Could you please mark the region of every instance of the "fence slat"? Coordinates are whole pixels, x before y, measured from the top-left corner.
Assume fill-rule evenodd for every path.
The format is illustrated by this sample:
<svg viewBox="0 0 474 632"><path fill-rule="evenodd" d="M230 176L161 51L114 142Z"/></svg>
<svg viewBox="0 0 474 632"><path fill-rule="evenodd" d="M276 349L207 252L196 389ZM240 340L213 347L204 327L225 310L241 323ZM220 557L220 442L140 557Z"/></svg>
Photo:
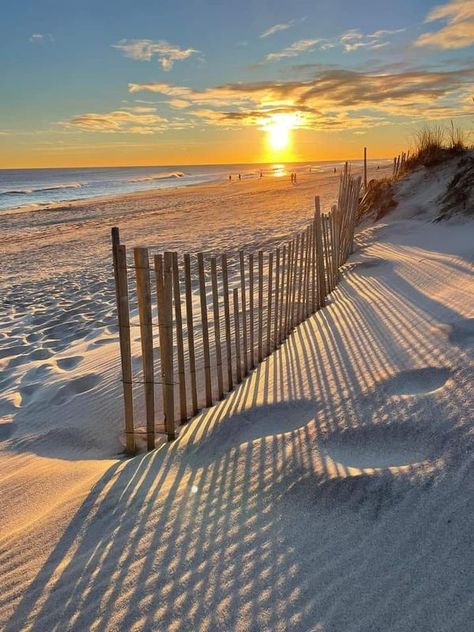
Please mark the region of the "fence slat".
<svg viewBox="0 0 474 632"><path fill-rule="evenodd" d="M261 362L263 361L263 251L259 251L258 254L258 361Z"/></svg>
<svg viewBox="0 0 474 632"><path fill-rule="evenodd" d="M254 258L252 252L248 256L249 280L249 331L250 335L249 339L250 349L250 368L255 369L255 329L254 306Z"/></svg>
<svg viewBox="0 0 474 632"><path fill-rule="evenodd" d="M300 243L300 235L298 232L296 239L293 258L294 264L292 284L291 306L290 329L293 329L296 323L296 310L297 288L297 283L299 267L298 264L299 259Z"/></svg>
<svg viewBox="0 0 474 632"><path fill-rule="evenodd" d="M209 341L208 320L205 276L204 259L203 253L201 252L197 254L198 262L199 284L200 293L201 315L203 345L204 365L205 380L206 402L206 407L210 407L212 404L212 390Z"/></svg>
<svg viewBox="0 0 474 632"><path fill-rule="evenodd" d="M220 334L220 318L219 301L217 275L217 268L216 257L211 257L211 275L212 285L213 307L214 330L216 361L216 368L218 388L218 398L222 399L224 395L222 364L222 356Z"/></svg>
<svg viewBox="0 0 474 632"><path fill-rule="evenodd" d="M136 271L136 280L139 314L143 369L146 414L147 450L153 450L155 445L154 377L152 316L151 303L150 274L148 252L147 248L137 248L134 249L134 255Z"/></svg>
<svg viewBox="0 0 474 632"><path fill-rule="evenodd" d="M268 261L268 270L267 293L267 300L268 304L267 309L267 319L266 350L266 355L270 354L272 349L271 340L272 311L272 297L273 269L273 252L270 251Z"/></svg>
<svg viewBox="0 0 474 632"><path fill-rule="evenodd" d="M235 341L236 363L236 383L240 383L242 381L241 362L241 346L240 335L239 314L239 310L238 289L234 287L233 294L234 318Z"/></svg>
<svg viewBox="0 0 474 632"><path fill-rule="evenodd" d="M113 256L116 286L116 293L121 361L123 391L124 401L124 417L126 449L127 453L133 455L136 450L134 431L133 397L131 347L130 330L129 302L128 279L126 253L126 247L119 244L118 228L113 246Z"/></svg>
<svg viewBox="0 0 474 632"><path fill-rule="evenodd" d="M273 326L274 330L273 337L273 348L277 348L279 341L278 333L279 315L279 305L280 283L280 250L279 246L276 250L275 259L275 298L274 321Z"/></svg>
<svg viewBox="0 0 474 632"><path fill-rule="evenodd" d="M193 415L196 415L199 409L198 406L195 353L194 332L192 297L192 289L191 272L190 255L186 253L184 257L185 289L186 301L186 323L188 343L188 347L190 375Z"/></svg>
<svg viewBox="0 0 474 632"><path fill-rule="evenodd" d="M244 376L248 374L248 347L247 324L246 290L245 266L244 254L242 250L239 253L240 270L241 288L242 316L242 328L243 350L243 372Z"/></svg>
<svg viewBox="0 0 474 632"><path fill-rule="evenodd" d="M285 302L284 304L285 292L286 266L287 254L287 245L284 243L282 251L281 281L280 302L279 312L278 335L278 343L281 344L283 339L284 310Z"/></svg>
<svg viewBox="0 0 474 632"><path fill-rule="evenodd" d="M285 289L285 313L284 334L285 339L289 333L290 325L290 307L291 289L292 271L293 263L294 241L290 241L288 248L288 259L286 280Z"/></svg>
<svg viewBox="0 0 474 632"><path fill-rule="evenodd" d="M221 256L221 261L223 284L224 314L226 347L227 371L228 390L231 391L233 387L232 349L231 334L231 322L230 315L229 294L227 259L226 253Z"/></svg>
<svg viewBox="0 0 474 632"><path fill-rule="evenodd" d="M180 420L182 424L187 421L187 403L184 354L183 328L181 302L181 297L179 273L178 260L178 253L173 251L172 256L173 284L173 288L175 312L176 330L177 358L178 369L179 387L180 413Z"/></svg>
<svg viewBox="0 0 474 632"><path fill-rule="evenodd" d="M315 252L317 271L318 303L318 307L321 308L325 305L325 299L327 292L326 285L324 259L323 230L319 196L315 196L315 203L314 225L315 241Z"/></svg>
<svg viewBox="0 0 474 632"><path fill-rule="evenodd" d="M166 344L161 359L164 370L163 390L164 394L163 402L164 406L165 431L168 437L168 441L176 438L174 400L174 372L173 349L173 312L172 308L173 294L173 274L172 267L173 265L171 252L165 252L163 260L163 299L164 311L163 326Z"/></svg>
<svg viewBox="0 0 474 632"><path fill-rule="evenodd" d="M302 320L303 297L304 277L304 257L306 236L304 231L301 235L299 261L298 284L298 288L296 316L296 324L299 324Z"/></svg>

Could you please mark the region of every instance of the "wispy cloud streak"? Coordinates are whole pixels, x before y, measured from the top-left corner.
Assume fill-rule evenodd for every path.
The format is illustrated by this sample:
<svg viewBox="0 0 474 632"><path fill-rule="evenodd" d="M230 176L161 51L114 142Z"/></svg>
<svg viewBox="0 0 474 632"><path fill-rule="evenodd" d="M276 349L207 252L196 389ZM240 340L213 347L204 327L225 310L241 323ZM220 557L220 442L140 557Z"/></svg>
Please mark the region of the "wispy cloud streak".
<svg viewBox="0 0 474 632"><path fill-rule="evenodd" d="M415 46L427 46L446 49L457 49L469 47L474 44L474 0L451 0L451 2L434 8L428 15L425 21L429 23L441 20L446 20L446 25L437 31L430 33L423 33L415 42Z"/></svg>
<svg viewBox="0 0 474 632"><path fill-rule="evenodd" d="M172 69L174 62L186 60L193 55L199 53L197 49L189 48L183 49L176 45L171 44L164 40L155 41L146 39L136 40L127 40L125 39L112 46L122 51L129 58L141 61L151 61L155 56L164 71L168 71Z"/></svg>

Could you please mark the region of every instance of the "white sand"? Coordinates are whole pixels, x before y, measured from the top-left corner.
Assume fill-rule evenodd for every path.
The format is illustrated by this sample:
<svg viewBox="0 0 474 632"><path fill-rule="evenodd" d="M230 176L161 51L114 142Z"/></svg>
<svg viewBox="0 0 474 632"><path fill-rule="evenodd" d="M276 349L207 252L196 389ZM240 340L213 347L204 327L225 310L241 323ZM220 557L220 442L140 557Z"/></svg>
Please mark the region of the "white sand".
<svg viewBox="0 0 474 632"><path fill-rule="evenodd" d="M1 319L2 390L0 437L0 567L1 571L0 630L106 630L240 630L401 631L467 630L474 613L471 592L474 563L471 519L473 508L472 452L474 311L472 266L474 223L460 220L431 225L440 185L420 172L399 185L400 208L381 223L361 228L357 247L328 306L297 329L288 341L221 404L201 414L172 445L130 460L118 460L121 407L119 374L108 247L107 227L119 223L125 243L155 244L183 250L235 248L249 241L263 245L276 243L310 216L312 194L321 193L326 207L334 197L334 178L309 177L292 188L288 182L241 183L130 197L126 208L121 200L75 206L65 212L49 211L0 218L6 256L2 294L8 309Z"/></svg>

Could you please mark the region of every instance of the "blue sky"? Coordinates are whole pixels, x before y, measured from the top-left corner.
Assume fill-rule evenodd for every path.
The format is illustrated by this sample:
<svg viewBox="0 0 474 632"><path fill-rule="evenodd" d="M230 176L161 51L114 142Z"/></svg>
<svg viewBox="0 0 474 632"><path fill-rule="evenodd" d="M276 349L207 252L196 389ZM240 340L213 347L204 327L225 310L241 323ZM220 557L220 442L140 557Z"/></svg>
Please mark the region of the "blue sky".
<svg viewBox="0 0 474 632"><path fill-rule="evenodd" d="M425 0L389 2L370 0L358 4L347 0L230 2L182 1L43 0L14 2L8 0L3 4L0 31L0 142L3 147L0 166L108 164L199 162L219 162L239 160L261 159L266 128L276 122L295 129L294 158L308 159L314 147L318 158L338 141L341 156L352 153L366 135L379 154L386 145L388 156L407 141L412 127L424 119L445 121L454 115L463 127L471 125L474 27L474 1L452 0L442 3ZM405 92L393 89L406 84Z"/></svg>

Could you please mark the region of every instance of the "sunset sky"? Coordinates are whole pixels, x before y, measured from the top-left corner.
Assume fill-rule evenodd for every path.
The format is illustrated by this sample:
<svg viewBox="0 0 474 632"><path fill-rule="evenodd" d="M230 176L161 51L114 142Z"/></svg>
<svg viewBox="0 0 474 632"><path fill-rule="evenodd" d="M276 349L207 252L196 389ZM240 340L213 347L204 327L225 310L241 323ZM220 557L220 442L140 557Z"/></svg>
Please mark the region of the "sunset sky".
<svg viewBox="0 0 474 632"><path fill-rule="evenodd" d="M473 129L474 117L474 0L453 0L443 3L426 0L362 0L258 0L241 2L194 0L93 0L4 0L0 28L0 168L21 167L144 165L339 159L360 157L361 147L367 145L371 157L389 157L408 146L414 131L425 120L448 123L451 118L461 127Z"/></svg>

